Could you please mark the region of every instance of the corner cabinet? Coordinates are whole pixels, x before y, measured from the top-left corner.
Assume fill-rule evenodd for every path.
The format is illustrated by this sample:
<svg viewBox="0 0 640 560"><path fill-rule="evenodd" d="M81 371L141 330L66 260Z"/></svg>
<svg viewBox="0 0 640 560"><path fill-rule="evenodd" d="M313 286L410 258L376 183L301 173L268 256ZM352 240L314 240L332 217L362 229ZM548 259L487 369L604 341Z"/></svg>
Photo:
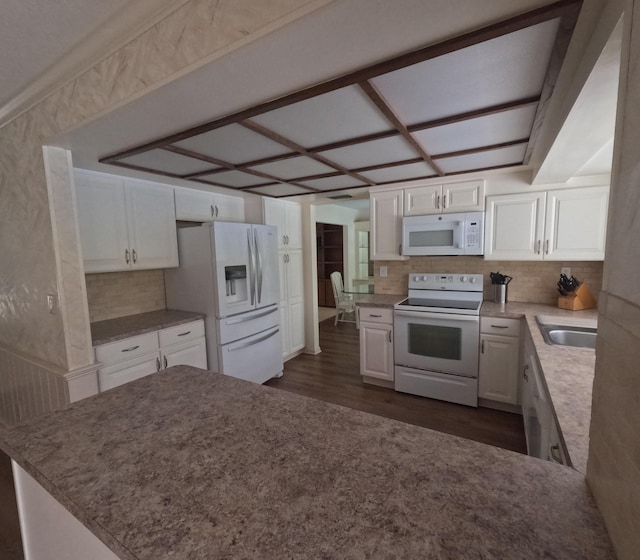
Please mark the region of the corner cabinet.
<svg viewBox="0 0 640 560"><path fill-rule="evenodd" d="M516 406L519 402L519 382L520 350L521 340L520 336L521 320L515 319L480 317L480 354L479 361L478 394L479 398ZM485 407L488 403L482 403Z"/></svg>
<svg viewBox="0 0 640 560"><path fill-rule="evenodd" d="M587 187L540 192L487 196L487 210L485 224L485 260L604 260L609 187Z"/></svg>
<svg viewBox="0 0 640 560"><path fill-rule="evenodd" d="M298 203L264 197L263 202L264 223L268 225L274 225L278 228L279 240L278 252L280 276L280 307L281 319L280 326L282 334L283 356L285 360L296 355L305 347L304 321L303 261L302 244L301 208Z"/></svg>
<svg viewBox="0 0 640 560"><path fill-rule="evenodd" d="M177 238L175 220L175 211L172 187L144 181L131 180L105 174L75 170L75 187L79 228L85 273L167 268L178 266Z"/></svg>
<svg viewBox="0 0 640 560"><path fill-rule="evenodd" d="M175 203L176 219L183 221L207 222L218 221L244 222L244 198L185 188L175 188Z"/></svg>
<svg viewBox="0 0 640 560"><path fill-rule="evenodd" d="M393 388L394 376L393 331L393 311L389 309L363 306L358 308L359 317L360 361L360 371L364 382Z"/></svg>
<svg viewBox="0 0 640 560"><path fill-rule="evenodd" d="M370 209L371 245L371 260L405 260L409 257L402 256L402 232L403 202L404 198L402 190L370 192Z"/></svg>

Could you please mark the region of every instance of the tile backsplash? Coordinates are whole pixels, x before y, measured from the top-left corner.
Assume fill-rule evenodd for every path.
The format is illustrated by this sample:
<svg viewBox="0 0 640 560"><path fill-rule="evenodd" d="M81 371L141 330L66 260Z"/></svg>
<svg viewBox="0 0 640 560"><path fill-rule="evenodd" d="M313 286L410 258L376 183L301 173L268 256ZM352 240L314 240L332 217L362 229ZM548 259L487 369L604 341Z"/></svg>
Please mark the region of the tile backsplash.
<svg viewBox="0 0 640 560"><path fill-rule="evenodd" d="M166 301L163 270L143 270L134 271L92 274L86 274L86 284L90 321L93 322L162 309L166 309Z"/></svg>
<svg viewBox="0 0 640 560"><path fill-rule="evenodd" d="M492 299L491 283L489 276L490 272L498 272L513 277L508 289L508 301L551 304L555 306L559 294L556 287L561 267L570 267L572 275L589 286L596 299L602 287L603 262L523 261L486 261L481 257L412 257L405 261L375 261L375 292L385 294L407 294L408 274L415 272L430 272L480 274L484 274L484 299ZM380 266L387 266L388 275L385 279L379 275Z"/></svg>

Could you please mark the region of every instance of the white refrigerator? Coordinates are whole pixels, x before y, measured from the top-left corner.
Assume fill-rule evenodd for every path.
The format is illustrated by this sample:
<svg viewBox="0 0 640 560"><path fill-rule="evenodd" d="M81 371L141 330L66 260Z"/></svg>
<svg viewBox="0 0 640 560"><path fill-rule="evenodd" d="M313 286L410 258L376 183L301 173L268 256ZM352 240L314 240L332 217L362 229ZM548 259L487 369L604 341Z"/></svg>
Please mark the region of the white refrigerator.
<svg viewBox="0 0 640 560"><path fill-rule="evenodd" d="M241 223L215 222L199 226L178 228L179 268L165 270L165 283L168 308L205 313L208 364L210 369L231 376L259 383L282 374L283 366L278 304L280 297L276 227Z"/></svg>

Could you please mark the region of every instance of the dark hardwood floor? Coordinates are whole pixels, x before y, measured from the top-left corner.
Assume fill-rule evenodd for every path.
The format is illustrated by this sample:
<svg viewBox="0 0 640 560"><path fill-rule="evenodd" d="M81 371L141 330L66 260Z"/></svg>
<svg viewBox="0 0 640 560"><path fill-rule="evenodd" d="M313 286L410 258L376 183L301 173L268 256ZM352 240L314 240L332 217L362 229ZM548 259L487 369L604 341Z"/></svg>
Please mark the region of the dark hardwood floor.
<svg viewBox="0 0 640 560"><path fill-rule="evenodd" d="M9 457L0 450L0 560L24 560L23 556L18 517L11 465Z"/></svg>
<svg viewBox="0 0 640 560"><path fill-rule="evenodd" d="M358 332L353 324L343 323L334 326L332 318L320 323L320 345L323 351L316 356L302 355L285 362L284 377L268 381L266 385L416 425L459 436L522 453L527 453L522 417L515 414L484 408L474 408L397 392L389 389L363 384L359 372L359 345Z"/></svg>

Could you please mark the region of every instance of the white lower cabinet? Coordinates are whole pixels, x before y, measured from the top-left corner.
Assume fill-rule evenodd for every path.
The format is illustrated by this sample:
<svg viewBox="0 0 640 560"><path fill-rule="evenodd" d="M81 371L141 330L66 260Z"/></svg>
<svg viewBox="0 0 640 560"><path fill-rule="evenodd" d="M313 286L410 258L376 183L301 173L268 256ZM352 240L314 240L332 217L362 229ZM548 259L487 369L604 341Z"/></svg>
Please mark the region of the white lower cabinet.
<svg viewBox="0 0 640 560"><path fill-rule="evenodd" d="M99 389L101 392L138 379L175 365L188 365L206 369L207 365L204 323L201 319L191 322L101 345L95 347L95 356L100 365L98 372Z"/></svg>
<svg viewBox="0 0 640 560"><path fill-rule="evenodd" d="M499 318L481 317L480 326L480 349L478 398L514 405L519 404L519 375L520 353L520 320Z"/></svg>
<svg viewBox="0 0 640 560"><path fill-rule="evenodd" d="M360 320L359 324L360 330L360 372L365 382L393 387L394 378L393 339L393 315L391 309L371 307L361 307L358 309Z"/></svg>

